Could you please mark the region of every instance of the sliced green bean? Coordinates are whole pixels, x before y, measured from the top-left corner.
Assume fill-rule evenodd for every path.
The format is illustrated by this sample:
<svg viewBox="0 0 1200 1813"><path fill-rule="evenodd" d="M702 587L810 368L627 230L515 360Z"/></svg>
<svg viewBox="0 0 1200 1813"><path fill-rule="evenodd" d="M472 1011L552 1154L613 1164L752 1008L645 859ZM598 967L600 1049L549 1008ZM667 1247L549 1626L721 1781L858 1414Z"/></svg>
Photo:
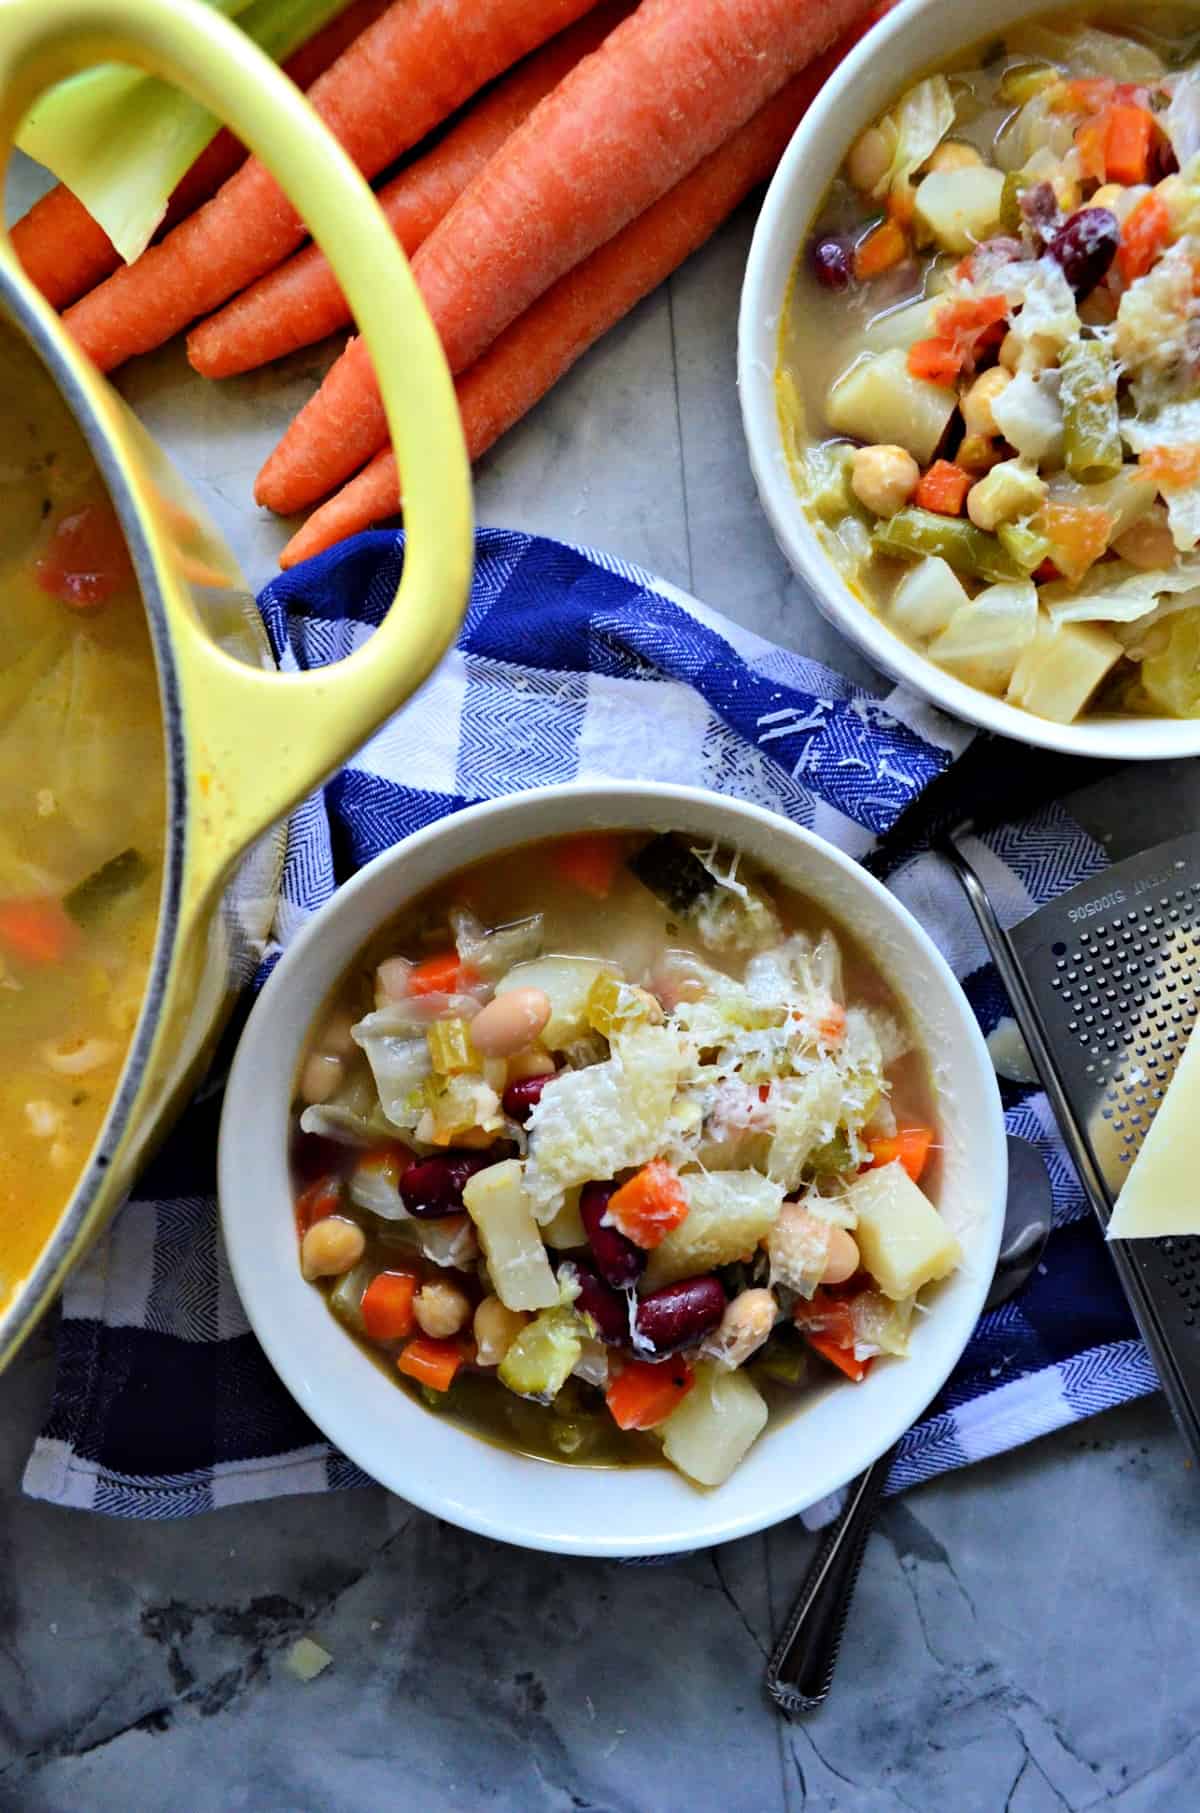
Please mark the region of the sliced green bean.
<svg viewBox="0 0 1200 1813"><path fill-rule="evenodd" d="M1032 574L1050 557L1051 545L1048 538L1023 523L1000 524L996 532L998 541L1024 574Z"/></svg>
<svg viewBox="0 0 1200 1813"><path fill-rule="evenodd" d="M1117 377L1111 353L1100 341L1091 340L1074 342L1063 353L1059 362L1062 375L1061 396L1065 434L1065 463L1070 476L1083 485L1095 484L1111 478L1121 471L1124 460L1117 401Z"/></svg>
<svg viewBox="0 0 1200 1813"><path fill-rule="evenodd" d="M993 581L1015 580L1027 576L995 536L962 519L944 516L914 507L906 507L878 524L873 539L880 552L904 558L916 555L935 555L943 558L958 571Z"/></svg>

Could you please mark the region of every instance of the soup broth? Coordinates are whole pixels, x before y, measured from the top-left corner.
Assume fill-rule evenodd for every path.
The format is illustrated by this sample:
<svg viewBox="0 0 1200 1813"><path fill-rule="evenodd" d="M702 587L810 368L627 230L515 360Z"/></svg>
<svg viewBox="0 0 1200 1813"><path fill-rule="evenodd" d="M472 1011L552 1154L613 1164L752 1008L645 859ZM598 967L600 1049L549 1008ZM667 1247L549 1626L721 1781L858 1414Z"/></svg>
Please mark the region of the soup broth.
<svg viewBox="0 0 1200 1813"><path fill-rule="evenodd" d="M4 652L0 662L0 1305L27 1273L77 1182L110 1104L139 1010L153 945L164 843L164 756L155 666L145 615L117 520L80 430L48 376L22 340L0 328L0 617Z"/></svg>
<svg viewBox="0 0 1200 1813"><path fill-rule="evenodd" d="M957 1263L957 1247L924 1192L938 1187L935 1110L925 1057L915 1046L903 1007L868 953L810 902L722 850L696 852L681 838L614 834L538 844L479 864L422 897L378 933L331 1000L299 1069L293 1156L302 1265L342 1322L401 1386L480 1436L546 1459L594 1465L672 1461L693 1479L737 1464L704 1430L721 1408L742 1429L801 1402L804 1386L844 1373L860 1378L878 1354L904 1352L917 1291ZM913 1207L933 1239L926 1277L872 1276L854 1202L896 1188L899 1219Z"/></svg>

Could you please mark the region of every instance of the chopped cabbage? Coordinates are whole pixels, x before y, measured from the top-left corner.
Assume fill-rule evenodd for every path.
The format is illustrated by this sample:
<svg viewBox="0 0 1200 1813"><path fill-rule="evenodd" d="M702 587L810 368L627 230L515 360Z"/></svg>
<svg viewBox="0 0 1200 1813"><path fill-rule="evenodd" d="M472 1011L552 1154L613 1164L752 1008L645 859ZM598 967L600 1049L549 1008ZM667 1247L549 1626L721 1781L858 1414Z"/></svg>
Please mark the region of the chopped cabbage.
<svg viewBox="0 0 1200 1813"><path fill-rule="evenodd" d="M1165 72L1162 61L1150 47L1130 37L1088 25L1055 26L1033 21L1021 26L1009 36L1009 50L1054 62L1074 77L1112 77L1118 81L1134 83L1153 82Z"/></svg>
<svg viewBox="0 0 1200 1813"><path fill-rule="evenodd" d="M1011 330L1017 345L1024 353L1037 338L1061 347L1077 339L1081 327L1074 294L1058 262L1047 255L1034 262L1015 262L1002 267L993 286L1000 289L1012 306L1020 308Z"/></svg>
<svg viewBox="0 0 1200 1813"><path fill-rule="evenodd" d="M494 982L516 963L539 957L543 947L543 915L535 914L523 920L489 930L466 908L454 908L449 915L459 959L474 968L485 980Z"/></svg>
<svg viewBox="0 0 1200 1813"><path fill-rule="evenodd" d="M789 1192L799 1187L810 1154L833 1138L843 1114L844 1100L844 1079L833 1060L826 1060L806 1078L785 1080L772 1088L775 1129L769 1152L767 1169L769 1177Z"/></svg>
<svg viewBox="0 0 1200 1813"><path fill-rule="evenodd" d="M928 160L955 123L954 95L945 76L939 74L922 81L906 92L896 109L879 123L884 135L894 135L892 154L888 168L873 190L874 199L881 200L896 186L905 183Z"/></svg>
<svg viewBox="0 0 1200 1813"><path fill-rule="evenodd" d="M1009 385L993 402L992 411L997 430L1023 458L1052 467L1061 464L1064 447L1064 423L1060 397L1060 373L1055 369L1035 376L1026 371L1018 371Z"/></svg>
<svg viewBox="0 0 1200 1813"><path fill-rule="evenodd" d="M466 1135L478 1131L497 1134L504 1132L507 1124L501 1111L501 1097L481 1076L463 1073L448 1077L430 1077L423 1086L423 1110L416 1124L415 1137L423 1143L445 1146Z"/></svg>
<svg viewBox="0 0 1200 1813"><path fill-rule="evenodd" d="M1146 412L1193 388L1192 323L1197 311L1193 275L1197 241L1187 236L1171 246L1146 274L1132 283L1121 297L1115 325L1115 347L1118 359L1131 380L1132 393L1139 412ZM1172 444L1163 431L1168 423L1161 418L1155 425L1157 444ZM1128 429L1140 430L1141 423L1122 424L1133 445ZM1192 421L1200 404L1190 404ZM1194 429L1187 439L1197 440Z"/></svg>
<svg viewBox="0 0 1200 1813"><path fill-rule="evenodd" d="M585 1069L561 1074L547 1085L527 1124L529 1155L524 1181L538 1222L548 1222L562 1205L564 1191L580 1183L614 1175L619 1169L641 1165L661 1154L683 1060L678 1034L669 1027L644 1026L617 1036L610 1059Z"/></svg>
<svg viewBox="0 0 1200 1813"><path fill-rule="evenodd" d="M1038 590L1032 581L1014 581L989 586L956 612L948 627L928 645L931 657L983 691L1002 692L1008 684L1020 655L1036 635L1038 616Z"/></svg>
<svg viewBox="0 0 1200 1813"><path fill-rule="evenodd" d="M1150 611L1161 596L1186 593L1200 586L1200 556L1191 560L1182 560L1170 569L1142 570L1120 560L1107 560L1091 568L1084 580L1075 588L1057 580L1041 587L1040 602L1054 624L1089 621L1133 622Z"/></svg>
<svg viewBox="0 0 1200 1813"><path fill-rule="evenodd" d="M352 1201L358 1206L386 1221L401 1221L409 1218L400 1190L401 1165L397 1157L387 1154L370 1153L355 1166L349 1181L349 1193Z"/></svg>
<svg viewBox="0 0 1200 1813"><path fill-rule="evenodd" d="M1182 718L1200 717L1200 610L1190 610L1176 616L1170 625L1165 648L1142 661L1141 679L1147 695L1153 705L1174 716Z"/></svg>
<svg viewBox="0 0 1200 1813"><path fill-rule="evenodd" d="M352 1036L364 1052L370 1065L381 1110L394 1127L412 1132L421 1118L424 1106L422 1087L433 1070L424 1027L439 1016L420 1011L416 1002L406 1000L371 1013L353 1027ZM466 997L438 996L438 1002L453 1003L459 1013ZM477 1011L478 1003L471 1002L472 1009Z"/></svg>
<svg viewBox="0 0 1200 1813"><path fill-rule="evenodd" d="M941 556L924 556L907 569L896 587L888 607L889 620L907 635L923 639L938 633L946 627L957 608L967 602L967 594L958 576Z"/></svg>
<svg viewBox="0 0 1200 1813"><path fill-rule="evenodd" d="M588 993L600 975L619 975L618 966L608 960L583 956L549 955L535 960L516 964L496 985L497 997L515 988L532 987L542 990L551 1001L551 1015L541 1036L544 1044L551 1051L564 1050L575 1041L591 1036L587 1007Z"/></svg>
<svg viewBox="0 0 1200 1813"><path fill-rule="evenodd" d="M643 1289L653 1290L682 1278L705 1273L749 1255L769 1231L779 1213L784 1193L782 1187L754 1171L712 1173L684 1173L682 1180L688 1204L688 1216L651 1252L642 1281Z"/></svg>
<svg viewBox="0 0 1200 1813"><path fill-rule="evenodd" d="M304 1133L326 1138L342 1145L369 1147L394 1137L396 1128L382 1111L375 1092L365 1075L353 1079L330 1102L306 1107L300 1116L300 1127Z"/></svg>
<svg viewBox="0 0 1200 1813"><path fill-rule="evenodd" d="M1167 134L1181 171L1200 150L1200 71L1192 67L1169 79L1167 84L1170 94L1170 102L1164 113L1159 116L1159 122Z"/></svg>
<svg viewBox="0 0 1200 1813"><path fill-rule="evenodd" d="M737 875L738 859L736 853L729 858L727 869L723 873L717 861L717 847L704 851L696 849L693 853L718 885L698 900L690 916L703 943L714 951L745 951L760 950L779 941L782 936L782 928L772 905L761 891L739 880Z"/></svg>
<svg viewBox="0 0 1200 1813"><path fill-rule="evenodd" d="M449 1216L426 1219L412 1219L406 1225L411 1230L418 1249L429 1262L447 1269L463 1269L474 1264L479 1257L479 1246L474 1226L467 1214L453 1214Z"/></svg>
<svg viewBox="0 0 1200 1813"><path fill-rule="evenodd" d="M892 1300L875 1290L865 1290L852 1297L850 1306L854 1332L854 1355L861 1362L881 1354L905 1357L909 1350L908 1336L916 1301L915 1295Z"/></svg>

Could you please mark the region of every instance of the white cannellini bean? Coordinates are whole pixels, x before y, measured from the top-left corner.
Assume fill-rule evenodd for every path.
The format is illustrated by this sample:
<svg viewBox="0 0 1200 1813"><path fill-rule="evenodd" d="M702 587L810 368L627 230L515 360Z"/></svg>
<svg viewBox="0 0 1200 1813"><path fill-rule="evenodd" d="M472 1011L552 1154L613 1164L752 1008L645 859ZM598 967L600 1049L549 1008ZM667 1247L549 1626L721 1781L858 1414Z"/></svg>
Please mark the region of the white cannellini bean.
<svg viewBox="0 0 1200 1813"><path fill-rule="evenodd" d="M771 1334L777 1315L777 1301L769 1289L755 1288L741 1292L727 1304L722 1320L711 1341L712 1351L722 1365L730 1369L738 1368L763 1345Z"/></svg>
<svg viewBox="0 0 1200 1813"><path fill-rule="evenodd" d="M826 1263L821 1282L825 1285L832 1285L844 1282L854 1275L860 1267L860 1255L856 1241L846 1230L836 1227L830 1227Z"/></svg>
<svg viewBox="0 0 1200 1813"><path fill-rule="evenodd" d="M549 1021L551 1010L550 998L540 988L527 987L514 989L494 998L471 1020L471 1042L483 1057L510 1057L534 1044Z"/></svg>
<svg viewBox="0 0 1200 1813"><path fill-rule="evenodd" d="M341 1217L329 1216L315 1223L306 1231L301 1244L301 1272L308 1282L320 1277L341 1275L350 1270L361 1258L365 1249L365 1239L362 1229L355 1223Z"/></svg>
<svg viewBox="0 0 1200 1813"><path fill-rule="evenodd" d="M318 1051L310 1054L301 1071L299 1091L302 1100L309 1105L325 1103L336 1093L343 1077L343 1064L341 1058L328 1052Z"/></svg>
<svg viewBox="0 0 1200 1813"><path fill-rule="evenodd" d="M544 1048L535 1047L511 1056L507 1062L507 1082L524 1080L553 1075L556 1069L555 1061Z"/></svg>

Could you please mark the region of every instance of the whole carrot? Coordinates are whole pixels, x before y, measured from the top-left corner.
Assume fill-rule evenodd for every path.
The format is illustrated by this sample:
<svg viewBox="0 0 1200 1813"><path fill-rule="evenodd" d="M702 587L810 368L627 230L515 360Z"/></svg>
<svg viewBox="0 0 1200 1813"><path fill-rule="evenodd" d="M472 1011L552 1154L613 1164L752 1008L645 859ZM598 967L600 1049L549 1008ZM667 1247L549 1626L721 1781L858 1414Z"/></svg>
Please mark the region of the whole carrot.
<svg viewBox="0 0 1200 1813"><path fill-rule="evenodd" d="M123 262L104 229L66 186L60 183L47 192L9 231L13 247L27 274L54 308L63 309L97 285ZM247 158L243 145L223 127L179 182L167 204L160 233L167 230L211 197ZM297 86L306 89L384 9L391 0L356 0L283 63L283 67Z"/></svg>
<svg viewBox="0 0 1200 1813"><path fill-rule="evenodd" d="M488 81L588 10L592 0L395 0L312 86L308 99L357 165L369 178L422 138ZM306 237L302 219L258 160L250 157L211 200L128 267L120 269L68 311L65 318L80 346L102 370L109 370L135 354L153 349L284 259Z"/></svg>
<svg viewBox="0 0 1200 1813"><path fill-rule="evenodd" d="M413 267L453 371L462 371L550 285L639 215L757 111L768 98L866 10L865 0L646 0L534 110L477 176L416 255ZM285 515L312 504L365 462L388 438L381 403L366 348L353 341L263 466L254 489L257 501Z"/></svg>
<svg viewBox="0 0 1200 1813"><path fill-rule="evenodd" d="M411 256L448 211L459 194L534 107L634 6L637 0L607 0L519 65L471 108L459 124L377 193L381 208L406 253ZM351 320L351 313L326 258L317 246L309 244L230 301L224 308L192 329L187 342L189 362L203 377L222 378L252 370L326 337Z"/></svg>
<svg viewBox="0 0 1200 1813"><path fill-rule="evenodd" d="M866 28L865 23L785 87L758 114L655 205L546 292L458 381L457 391L470 458L476 460L539 401L588 348L703 244L751 190L770 176L798 121L825 79ZM388 447L309 518L283 550L280 564L286 569L399 510L401 498L395 456Z"/></svg>

